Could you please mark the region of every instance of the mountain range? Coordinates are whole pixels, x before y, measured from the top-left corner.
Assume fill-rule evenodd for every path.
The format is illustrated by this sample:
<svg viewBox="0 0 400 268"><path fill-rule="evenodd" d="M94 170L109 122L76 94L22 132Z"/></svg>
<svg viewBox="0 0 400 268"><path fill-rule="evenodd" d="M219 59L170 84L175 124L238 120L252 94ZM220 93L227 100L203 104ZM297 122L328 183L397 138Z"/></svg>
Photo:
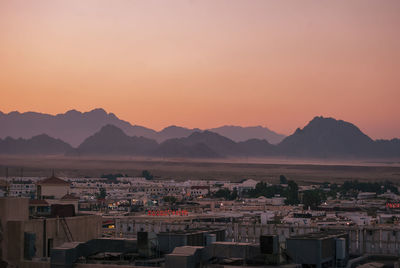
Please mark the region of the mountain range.
<svg viewBox="0 0 400 268"><path fill-rule="evenodd" d="M186 137L169 139L158 144L155 140L142 137L131 137L127 135L120 129L112 125L106 125L98 132L88 138L78 147L67 153L74 155L123 155L142 156L165 157L209 158L235 157L254 156L264 156L273 155L274 145L269 144L266 140L261 140L253 139L242 142L237 142L213 132L207 131L195 132Z"/></svg>
<svg viewBox="0 0 400 268"><path fill-rule="evenodd" d="M71 110L63 114L52 115L33 112L20 113L18 112L11 112L7 114L0 112L0 138L4 138L8 137L29 139L34 136L39 135L44 133L52 137L60 139L75 147L79 146L85 139L101 129L104 126L109 124L117 127L124 131L127 135L153 139L160 143L168 139L186 137L195 132L202 131L198 128L192 129L176 126L169 126L158 132L152 129L132 124L126 121L119 119L114 113L108 113L102 109L95 109L88 112L80 112L75 110ZM260 126L256 127L224 126L210 130L238 142L247 140L252 138L265 139L274 144L279 143L285 136Z"/></svg>
<svg viewBox="0 0 400 268"><path fill-rule="evenodd" d="M197 158L254 157L286 157L324 159L355 159L400 158L400 140L373 140L351 123L331 118L315 117L304 128L300 128L277 144L273 144L264 139L254 138L255 134L246 140L241 127L223 127L212 130L188 129L175 126L168 127L159 132L130 124L117 118L112 114L108 114L103 110L95 110L88 113L78 114L72 113L81 120L82 124L90 118L102 118L103 122L113 120L119 124L106 124L84 139L79 145L73 147L61 139L53 138L49 133L38 135L28 139L8 137L0 140L0 154L63 154L79 156L88 155L97 155L101 156L118 155L159 157ZM236 141L220 133L230 129L241 131L230 131L231 135L235 135ZM90 127L86 126L79 133L89 132ZM91 127L95 129L100 123L99 119L96 124L91 123ZM125 129L146 135L133 135ZM72 133L75 128L72 126L68 133ZM70 118L66 121L64 113L64 122L71 122ZM259 133L264 132L255 127ZM82 115L87 118L82 120Z"/></svg>
<svg viewBox="0 0 400 268"><path fill-rule="evenodd" d="M20 154L31 155L29 154L40 155L51 155L64 154L74 149L70 145L59 139L53 138L45 134L41 134L33 137L29 139L24 139L20 138L16 139L9 137L5 138L4 140L0 139L0 154L9 154L11 155Z"/></svg>

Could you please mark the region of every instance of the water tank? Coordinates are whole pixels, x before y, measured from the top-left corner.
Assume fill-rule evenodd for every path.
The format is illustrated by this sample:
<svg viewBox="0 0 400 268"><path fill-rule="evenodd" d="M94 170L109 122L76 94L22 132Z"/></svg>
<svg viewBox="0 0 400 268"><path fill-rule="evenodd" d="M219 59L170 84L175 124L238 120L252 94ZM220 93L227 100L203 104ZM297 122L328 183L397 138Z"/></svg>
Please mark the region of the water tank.
<svg viewBox="0 0 400 268"><path fill-rule="evenodd" d="M346 239L344 238L340 238L336 239L336 259L339 260L344 260L346 257Z"/></svg>

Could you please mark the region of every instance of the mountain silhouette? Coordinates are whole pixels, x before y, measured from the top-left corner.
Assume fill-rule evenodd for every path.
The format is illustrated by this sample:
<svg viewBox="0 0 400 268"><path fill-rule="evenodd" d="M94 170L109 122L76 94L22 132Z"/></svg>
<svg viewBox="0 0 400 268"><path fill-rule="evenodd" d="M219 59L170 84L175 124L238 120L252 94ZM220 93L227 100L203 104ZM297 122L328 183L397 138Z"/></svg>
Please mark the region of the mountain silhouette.
<svg viewBox="0 0 400 268"><path fill-rule="evenodd" d="M192 133L201 131L201 130L197 128L193 129L190 129L173 125L165 128L156 134L155 138L158 142L162 142L169 139L186 137L192 134Z"/></svg>
<svg viewBox="0 0 400 268"><path fill-rule="evenodd" d="M375 142L374 151L375 156L379 158L384 158L391 157L389 158L396 157L400 157L400 139L394 139L390 140L378 140Z"/></svg>
<svg viewBox="0 0 400 268"><path fill-rule="evenodd" d="M27 138L44 133L52 137L61 139L75 147L82 143L85 139L101 129L105 125L110 124L114 125L125 131L128 135L135 136L144 136L149 137L157 133L155 131L144 127L133 125L116 117L113 113L108 113L102 109L95 109L91 111L82 113L75 110L71 110L63 114L52 115L32 112L22 113L16 112L12 112L8 114L0 114L0 139L8 136L16 138Z"/></svg>
<svg viewBox="0 0 400 268"><path fill-rule="evenodd" d="M226 137L234 141L239 142L246 141L252 139L266 140L272 144L278 144L286 137L283 135L275 132L267 128L259 126L250 127L232 126L223 126L221 127L209 129L209 131L214 132L221 135Z"/></svg>
<svg viewBox="0 0 400 268"><path fill-rule="evenodd" d="M181 143L185 145L192 146L196 144L203 143L219 155L224 156L234 156L243 155L242 151L238 144L231 140L225 137L213 132L209 131L204 131L202 132L195 132L188 137L179 139Z"/></svg>
<svg viewBox="0 0 400 268"><path fill-rule="evenodd" d="M291 135L285 138L278 146L278 150L280 154L288 156L324 158L347 157L352 158L369 157L374 155L374 141L362 132L354 125L344 121L331 118L316 117L311 121L302 129L298 129Z"/></svg>
<svg viewBox="0 0 400 268"><path fill-rule="evenodd" d="M241 149L242 154L245 156L261 157L266 156L272 156L277 155L277 148L276 146L269 143L268 141L259 139L249 139L249 140L241 142L238 143L238 145Z"/></svg>
<svg viewBox="0 0 400 268"><path fill-rule="evenodd" d="M133 125L126 121L119 119L114 113L108 113L103 109L99 108L88 112L80 112L75 110L71 110L63 114L52 115L40 113L32 112L21 113L17 112L11 112L7 114L0 112L0 138L4 138L9 136L15 138L29 138L44 133L52 137L60 139L70 144L75 147L79 146L85 139L101 129L104 126L110 124L122 129L127 135L140 137L140 136L155 140L160 143L168 139L186 137L201 130L197 128L192 129L176 126L169 126L158 132L152 129L137 125ZM237 141L242 141L253 138L272 140L271 143L275 143L281 138L278 133L274 136L273 132L260 127L221 127L212 131Z"/></svg>
<svg viewBox="0 0 400 268"><path fill-rule="evenodd" d="M106 154L115 155L138 155L160 157L210 158L233 157L273 157L277 156L303 158L342 159L385 158L400 157L400 140L396 139L390 141L384 140L375 141L370 138L354 125L344 121L331 118L315 117L302 129L298 129L291 135L287 137L278 145L274 145L265 140L253 139L241 142L236 142L226 137L210 131L196 131L186 137L169 139L159 144L154 140L142 137L130 137L117 127L110 125L105 126L101 130L85 140L75 151L78 155L97 154L102 155ZM180 129L182 135L186 134Z"/></svg>
<svg viewBox="0 0 400 268"><path fill-rule="evenodd" d="M41 134L33 137L29 139L24 139L20 138L16 139L9 137L4 139L0 139L0 154L10 154L41 155L55 155L64 154L73 149L70 145L66 143L61 140L52 138L45 134Z"/></svg>
<svg viewBox="0 0 400 268"><path fill-rule="evenodd" d="M158 143L154 140L142 137L137 137L135 136L131 137L125 134L122 130L115 126L111 125L106 125L100 129L100 131L89 137L75 150L71 154L84 155L142 155L142 156L151 154L157 147Z"/></svg>
<svg viewBox="0 0 400 268"><path fill-rule="evenodd" d="M16 112L5 114L0 113L1 122L8 121L5 125L11 128L7 130L0 128L0 133L10 133L20 128L20 124L24 123L26 129L33 128L26 132L32 133L46 127L48 122L54 122L46 129L51 133L56 133L68 137L68 135L80 138L86 133L98 127L100 128L83 139L82 143L75 149L61 139L51 137L47 134L35 135L31 138L14 138L8 137L0 140L0 154L44 154L97 155L101 156L114 155L124 155L158 157L211 158L236 157L283 157L329 159L369 159L400 158L400 139L374 141L353 124L344 121L331 118L315 117L303 128L299 129L276 145L270 143L265 139L252 138L245 141L238 142L217 133L207 130L191 129L174 126L168 127L159 132L139 126L133 126L129 123L118 119L115 115L106 113L103 109L97 109L87 113L82 113L75 111L70 111L65 114L54 116L32 113L20 114ZM112 119L120 125L111 124L99 125ZM12 126L9 119L16 117L16 126ZM61 126L61 121L66 124ZM32 121L27 120L32 117Z"/></svg>
<svg viewBox="0 0 400 268"><path fill-rule="evenodd" d="M163 157L198 158L218 158L223 157L211 149L205 144L200 142L201 143L197 143L190 145L188 145L182 142L182 140L176 138L167 140L160 144L158 148L154 151L153 156Z"/></svg>

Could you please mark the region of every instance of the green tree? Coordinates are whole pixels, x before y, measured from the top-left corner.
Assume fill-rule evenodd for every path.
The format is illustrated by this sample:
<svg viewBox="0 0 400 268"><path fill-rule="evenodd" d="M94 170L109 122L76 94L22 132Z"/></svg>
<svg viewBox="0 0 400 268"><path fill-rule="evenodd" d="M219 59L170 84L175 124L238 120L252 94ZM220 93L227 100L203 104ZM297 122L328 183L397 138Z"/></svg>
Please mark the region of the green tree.
<svg viewBox="0 0 400 268"><path fill-rule="evenodd" d="M317 208L326 198L323 192L319 190L308 190L303 192L303 204L305 209L309 208L310 207L312 209L317 209Z"/></svg>
<svg viewBox="0 0 400 268"><path fill-rule="evenodd" d="M153 179L153 175L147 170L143 170L142 173L142 177L146 178L146 180L151 180Z"/></svg>
<svg viewBox="0 0 400 268"><path fill-rule="evenodd" d="M255 189L250 190L247 192L247 196L249 196L251 198L256 198L262 196L264 196L268 198L274 197L276 195L283 195L284 193L284 188L280 185L275 185L269 186L264 182L259 182L258 184L257 182Z"/></svg>
<svg viewBox="0 0 400 268"><path fill-rule="evenodd" d="M177 200L176 197L172 196L166 196L163 198L164 202L166 202L172 204L176 203Z"/></svg>
<svg viewBox="0 0 400 268"><path fill-rule="evenodd" d="M107 194L106 191L106 189L102 187L99 189L99 193L97 194L97 198L100 199L105 199Z"/></svg>
<svg viewBox="0 0 400 268"><path fill-rule="evenodd" d="M123 177L123 174L118 173L116 174L105 174L101 175L101 178L105 178L107 179L107 183L117 183L117 178L119 177Z"/></svg>
<svg viewBox="0 0 400 268"><path fill-rule="evenodd" d="M236 188L231 192L230 190L226 188L221 188L223 189L219 189L214 195L214 197L220 198L224 198L226 200L235 200L237 198L238 194Z"/></svg>
<svg viewBox="0 0 400 268"><path fill-rule="evenodd" d="M236 188L235 187L230 195L229 199L232 200L233 200L237 199L238 195L238 192Z"/></svg>
<svg viewBox="0 0 400 268"><path fill-rule="evenodd" d="M280 175L280 184L287 184L288 182L287 178L283 175Z"/></svg>
<svg viewBox="0 0 400 268"><path fill-rule="evenodd" d="M297 183L291 180L287 183L288 185L285 195L287 199L286 200L286 204L291 205L295 205L299 204L299 200L298 187Z"/></svg>

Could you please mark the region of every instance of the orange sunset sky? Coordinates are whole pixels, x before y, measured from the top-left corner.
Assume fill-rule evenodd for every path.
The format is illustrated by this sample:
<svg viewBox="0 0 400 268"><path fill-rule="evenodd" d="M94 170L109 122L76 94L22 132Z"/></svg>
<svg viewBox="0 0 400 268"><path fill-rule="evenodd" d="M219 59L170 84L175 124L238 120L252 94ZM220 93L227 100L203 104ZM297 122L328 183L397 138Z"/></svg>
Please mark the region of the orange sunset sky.
<svg viewBox="0 0 400 268"><path fill-rule="evenodd" d="M118 0L38 0L34 1L2 0L0 6L0 111L34 111L54 114L73 109L85 111L101 107L132 123L158 129L173 124L188 127L209 128L227 124L247 126L262 125L284 134L290 134L298 127L302 127L316 115L330 116L352 122L373 138L391 138L400 136L400 0L291 1L223 0L152 1Z"/></svg>

